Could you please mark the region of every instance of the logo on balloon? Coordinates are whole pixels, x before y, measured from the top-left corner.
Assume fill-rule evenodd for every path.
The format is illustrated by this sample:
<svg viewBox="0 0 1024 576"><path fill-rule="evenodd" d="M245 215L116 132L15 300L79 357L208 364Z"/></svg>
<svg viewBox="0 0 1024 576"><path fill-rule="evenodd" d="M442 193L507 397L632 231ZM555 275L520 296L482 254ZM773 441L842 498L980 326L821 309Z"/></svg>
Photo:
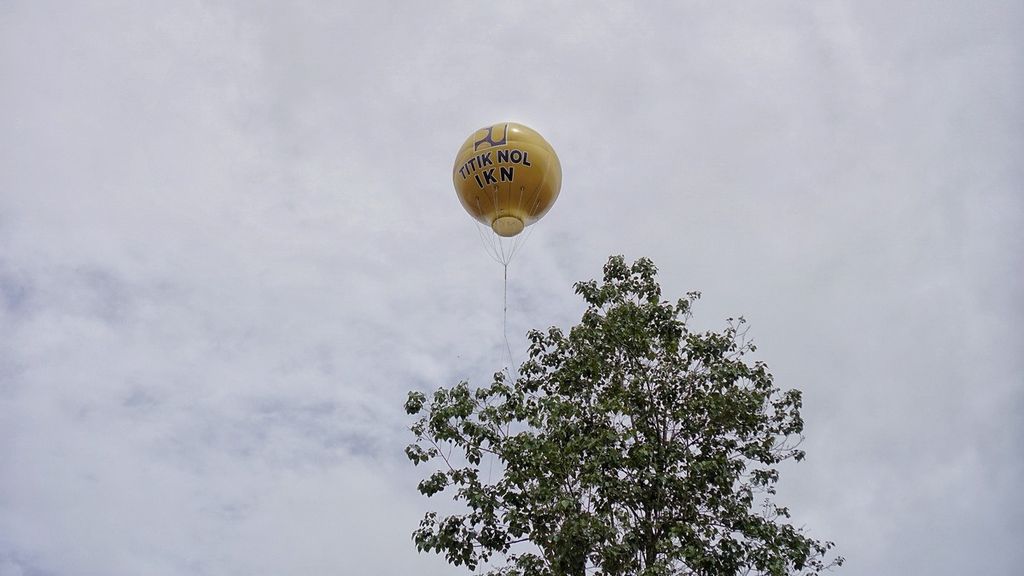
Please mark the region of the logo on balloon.
<svg viewBox="0 0 1024 576"><path fill-rule="evenodd" d="M493 138L493 130L497 125L488 127L486 136L474 142L474 151L478 150L481 144L487 144L491 147L503 145L507 144L508 127L507 123L503 125L503 135L499 141L495 141Z"/></svg>

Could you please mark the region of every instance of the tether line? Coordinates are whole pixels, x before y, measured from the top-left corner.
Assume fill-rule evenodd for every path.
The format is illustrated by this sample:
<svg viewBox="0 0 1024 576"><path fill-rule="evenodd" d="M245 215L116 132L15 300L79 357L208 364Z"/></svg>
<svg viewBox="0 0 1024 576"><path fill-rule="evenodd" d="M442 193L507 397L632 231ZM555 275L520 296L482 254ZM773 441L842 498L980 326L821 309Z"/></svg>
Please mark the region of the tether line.
<svg viewBox="0 0 1024 576"><path fill-rule="evenodd" d="M508 337L507 328L507 281L508 263L503 264L504 274L503 299L503 334L508 356L508 366L511 371L513 363L512 353Z"/></svg>

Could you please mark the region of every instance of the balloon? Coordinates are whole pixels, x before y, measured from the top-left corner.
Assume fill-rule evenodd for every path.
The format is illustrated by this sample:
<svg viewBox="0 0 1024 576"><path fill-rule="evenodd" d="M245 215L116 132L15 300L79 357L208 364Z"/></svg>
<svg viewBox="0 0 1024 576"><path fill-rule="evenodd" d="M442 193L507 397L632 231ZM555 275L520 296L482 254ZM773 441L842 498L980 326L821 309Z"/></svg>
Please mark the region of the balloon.
<svg viewBox="0 0 1024 576"><path fill-rule="evenodd" d="M561 183L561 167L554 149L539 133L521 124L505 122L492 125L476 131L467 139L458 152L453 169L453 182L462 205L471 216L492 229L500 237L512 237L518 235L523 229L541 218L551 207L559 194Z"/></svg>

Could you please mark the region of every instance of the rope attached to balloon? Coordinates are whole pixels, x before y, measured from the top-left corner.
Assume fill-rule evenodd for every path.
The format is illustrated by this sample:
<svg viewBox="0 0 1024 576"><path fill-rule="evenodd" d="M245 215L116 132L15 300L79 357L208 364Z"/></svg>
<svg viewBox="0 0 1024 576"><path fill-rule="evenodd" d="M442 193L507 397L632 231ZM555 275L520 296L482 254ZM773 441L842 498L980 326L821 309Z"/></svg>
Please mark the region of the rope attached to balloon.
<svg viewBox="0 0 1024 576"><path fill-rule="evenodd" d="M485 231L482 225L477 223L477 230L483 246L490 257L503 267L503 309L502 330L507 356L507 369L514 369L515 364L508 335L508 269L512 259L529 238L532 233L532 229L525 235L517 235L508 250L505 249L505 241L499 237L495 238L489 229Z"/></svg>

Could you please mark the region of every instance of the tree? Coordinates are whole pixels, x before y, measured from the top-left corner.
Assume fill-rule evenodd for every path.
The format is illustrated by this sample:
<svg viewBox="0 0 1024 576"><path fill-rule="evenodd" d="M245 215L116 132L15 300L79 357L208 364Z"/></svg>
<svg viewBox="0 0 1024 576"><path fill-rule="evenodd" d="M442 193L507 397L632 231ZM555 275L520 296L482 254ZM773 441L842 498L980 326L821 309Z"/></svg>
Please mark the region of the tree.
<svg viewBox="0 0 1024 576"><path fill-rule="evenodd" d="M798 390L780 391L763 362L747 362L744 356L756 348L746 339L743 319L731 320L722 332L692 333L687 325L697 292L673 304L662 300L653 262L643 258L628 266L622 257L611 257L604 268L604 282L577 282L575 289L588 305L580 323L565 334L557 328L530 332L529 356L515 379L500 371L489 386L472 390L466 382L436 391L431 399L421 392L410 392L405 406L408 414L420 416L411 429L417 439L405 451L414 464L433 463L435 470L417 486L428 497L451 489L455 501L465 505L464 513L443 516L428 511L413 536L418 550L442 553L448 562L474 570L486 567L493 576L657 575L816 574L842 562L825 558L834 543L815 541L787 522L789 511L773 502L779 462L805 457L798 446L802 437L801 396ZM487 460L498 466L489 472L481 465Z"/></svg>

